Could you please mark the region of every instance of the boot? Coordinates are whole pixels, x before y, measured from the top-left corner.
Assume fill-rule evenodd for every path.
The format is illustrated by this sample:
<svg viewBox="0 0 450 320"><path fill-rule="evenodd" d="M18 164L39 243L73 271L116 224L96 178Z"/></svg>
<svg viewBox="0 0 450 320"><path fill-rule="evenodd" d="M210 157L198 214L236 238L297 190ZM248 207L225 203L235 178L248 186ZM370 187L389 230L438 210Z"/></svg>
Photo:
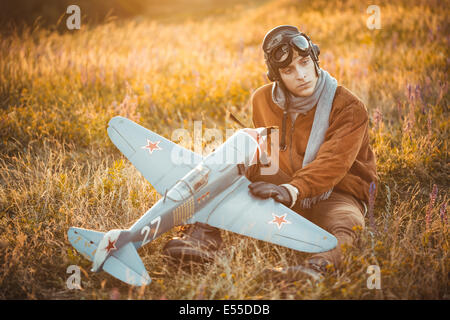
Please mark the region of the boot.
<svg viewBox="0 0 450 320"><path fill-rule="evenodd" d="M212 262L214 259L214 254L218 251L222 244L222 240L219 229L202 223L198 222L192 225L189 225L187 229L181 237L175 237L166 243L163 249L163 254L169 257L171 261L176 264L181 263L191 263L189 262L199 263Z"/></svg>

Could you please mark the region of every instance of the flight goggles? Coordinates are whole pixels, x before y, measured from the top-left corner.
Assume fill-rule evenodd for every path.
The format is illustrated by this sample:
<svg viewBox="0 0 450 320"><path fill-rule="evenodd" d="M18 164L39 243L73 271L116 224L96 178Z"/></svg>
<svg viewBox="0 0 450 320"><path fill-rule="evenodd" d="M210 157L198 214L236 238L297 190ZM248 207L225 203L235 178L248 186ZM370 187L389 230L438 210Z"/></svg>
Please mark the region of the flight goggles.
<svg viewBox="0 0 450 320"><path fill-rule="evenodd" d="M310 55L311 49L310 43L306 37L302 34L298 34L292 37L285 37L282 41L273 47L268 49L268 54L269 60L272 66L276 68L282 68L286 67L290 64L292 60L293 52L292 48L296 49L300 56L304 57Z"/></svg>

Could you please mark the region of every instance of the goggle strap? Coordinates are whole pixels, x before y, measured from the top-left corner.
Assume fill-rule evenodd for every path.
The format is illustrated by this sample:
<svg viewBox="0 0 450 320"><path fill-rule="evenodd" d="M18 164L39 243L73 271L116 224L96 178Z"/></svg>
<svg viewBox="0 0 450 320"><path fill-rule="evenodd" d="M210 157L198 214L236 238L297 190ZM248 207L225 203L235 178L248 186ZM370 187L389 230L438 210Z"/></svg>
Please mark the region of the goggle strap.
<svg viewBox="0 0 450 320"><path fill-rule="evenodd" d="M287 117L288 113L287 110L285 110L283 111L282 128L282 132L280 148L281 151L285 151L286 149L286 140L285 142L286 136L286 125Z"/></svg>

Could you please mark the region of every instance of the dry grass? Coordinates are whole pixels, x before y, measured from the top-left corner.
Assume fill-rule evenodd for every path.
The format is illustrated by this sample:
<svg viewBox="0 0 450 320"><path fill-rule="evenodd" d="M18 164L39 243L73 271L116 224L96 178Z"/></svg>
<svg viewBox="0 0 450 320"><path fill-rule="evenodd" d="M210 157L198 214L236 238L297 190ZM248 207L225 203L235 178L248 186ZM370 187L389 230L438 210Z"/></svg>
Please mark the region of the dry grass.
<svg viewBox="0 0 450 320"><path fill-rule="evenodd" d="M366 4L359 1L315 1L309 5L292 1L271 1L244 7L235 6L220 15L206 16L203 20L164 23L153 20L110 21L94 27L84 25L80 31L59 34L42 28L0 38L0 299L107 299L112 298L161 299L449 299L449 248L447 211L449 178L448 155L449 120L448 113L448 86L449 10L445 3L418 1L380 1L382 30L369 30L366 26ZM304 280L291 285L261 280L259 275L265 267L302 261L306 254L224 232L226 247L215 263L193 271L172 269L161 257L161 248L175 230L138 251L154 281L146 288L131 288L105 273L94 274L89 271L90 263L75 252L67 240L66 232L70 225L106 231L113 228L127 228L160 197L154 190L113 146L106 136L106 123L114 115L124 115L169 138L174 130L182 127L192 130L194 120L202 120L204 128L226 129L233 125L226 119L226 110L231 110L247 124L251 125L251 112L248 100L252 91L267 82L260 43L267 30L279 24L297 24L321 46L321 65L365 102L371 119L370 132L381 182L373 211L374 224L361 231L357 245L345 249L344 268L317 287ZM82 290L67 290L67 267L73 264L82 267ZM368 266L374 263L381 267L381 290L369 290L366 285ZM433 185L437 187L436 198L429 203Z"/></svg>

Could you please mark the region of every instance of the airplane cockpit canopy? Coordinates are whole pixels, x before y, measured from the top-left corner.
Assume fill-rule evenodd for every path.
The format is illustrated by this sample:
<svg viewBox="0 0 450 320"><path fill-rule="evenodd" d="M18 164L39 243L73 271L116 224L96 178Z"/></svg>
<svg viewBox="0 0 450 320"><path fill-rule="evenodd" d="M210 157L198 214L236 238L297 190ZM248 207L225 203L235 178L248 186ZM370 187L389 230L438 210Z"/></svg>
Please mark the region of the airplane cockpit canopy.
<svg viewBox="0 0 450 320"><path fill-rule="evenodd" d="M175 201L181 201L186 199L190 196L194 195L200 188L207 184L209 175L210 169L203 165L199 164L192 170L187 174L172 187L167 193L167 197Z"/></svg>

